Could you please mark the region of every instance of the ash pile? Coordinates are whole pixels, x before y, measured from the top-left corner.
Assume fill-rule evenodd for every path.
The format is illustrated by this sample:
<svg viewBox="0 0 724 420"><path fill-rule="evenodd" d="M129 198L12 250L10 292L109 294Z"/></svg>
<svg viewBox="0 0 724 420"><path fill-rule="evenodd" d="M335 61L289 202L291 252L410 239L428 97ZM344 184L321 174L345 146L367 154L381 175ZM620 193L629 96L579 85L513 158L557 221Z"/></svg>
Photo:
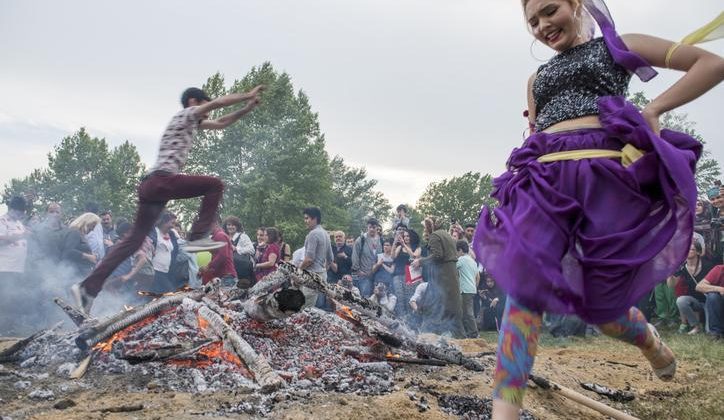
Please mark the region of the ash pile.
<svg viewBox="0 0 724 420"><path fill-rule="evenodd" d="M267 415L274 400L308 395L313 392L332 392L377 395L390 392L395 388L394 367L406 363L437 366L456 364L475 371L484 371L484 366L479 361L466 357L457 349L443 342L432 344L418 341L414 333L384 308L345 289L323 282L315 275L284 262L277 271L250 289L225 288L213 281L202 289L178 291L102 320L87 318L83 313L59 299L55 301L76 324L77 330L62 333L57 327L42 331L0 352L0 387L15 392L29 392L28 397L40 400L61 399L65 391L101 386L109 380L124 382L128 391L142 392L157 388L180 392L201 393L227 390L258 395L257 403L226 407L225 411ZM303 286L323 293L336 306L333 313L314 308L300 309L304 296L298 289ZM65 381L54 390L35 386L50 376Z"/></svg>

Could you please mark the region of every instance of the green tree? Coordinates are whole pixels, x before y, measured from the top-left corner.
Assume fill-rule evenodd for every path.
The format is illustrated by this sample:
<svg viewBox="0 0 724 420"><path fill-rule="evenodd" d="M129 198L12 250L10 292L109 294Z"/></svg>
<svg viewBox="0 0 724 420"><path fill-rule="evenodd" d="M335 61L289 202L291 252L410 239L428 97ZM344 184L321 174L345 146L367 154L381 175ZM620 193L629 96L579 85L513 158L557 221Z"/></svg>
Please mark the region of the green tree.
<svg viewBox="0 0 724 420"><path fill-rule="evenodd" d="M469 172L458 177L454 177L429 184L417 202L417 211L424 216L431 215L443 218L447 222L455 220L462 224L477 222L479 213L483 205L493 206L495 202L490 196L492 189L492 178L489 174L482 175L478 173Z"/></svg>
<svg viewBox="0 0 724 420"><path fill-rule="evenodd" d="M382 193L374 190L378 181L368 178L366 169L349 167L340 156L335 156L330 163L331 172L333 176L332 190L334 199L334 210L340 213L332 219L339 225L337 227L347 233L355 236L366 229L366 222L371 216L382 222L386 221L389 216L391 207L389 202Z"/></svg>
<svg viewBox="0 0 724 420"><path fill-rule="evenodd" d="M243 78L235 81L226 89L224 77L218 73L209 78L204 88L212 97L234 92L246 91L259 84L267 85L260 106L224 131L202 131L193 145L186 168L189 173L200 173L218 176L226 183L222 214L239 216L249 232L259 226L277 226L284 232L285 240L294 245L301 245L306 233L301 212L304 207L317 206L322 209L324 226L332 228L343 225L344 219L333 198L331 173L324 137L319 128L318 115L312 111L308 98L303 91L295 92L288 73L277 73L269 63L254 68ZM195 214L198 201L182 200L173 204L173 208L187 220ZM228 113L233 109L219 111Z"/></svg>
<svg viewBox="0 0 724 420"><path fill-rule="evenodd" d="M672 111L663 114L660 120L661 127L685 133L700 141L704 147L702 156L697 163L695 177L698 191L702 195L720 179L721 173L721 169L718 162L711 157L711 153L706 147L706 143L701 135L696 132L694 128L696 124L688 119L687 114ZM643 92L636 92L628 99L642 110L650 101Z"/></svg>
<svg viewBox="0 0 724 420"><path fill-rule="evenodd" d="M52 201L60 202L68 216L81 214L87 202L96 202L104 209L108 209L119 215L131 217L135 206L135 189L138 179L145 170L135 147L127 141L112 150L104 139L90 136L82 127L78 132L61 140L48 155L48 168L34 170L29 176L21 179L12 179L5 189L3 195L6 200L12 195L21 194L32 197L34 204L43 206Z"/></svg>

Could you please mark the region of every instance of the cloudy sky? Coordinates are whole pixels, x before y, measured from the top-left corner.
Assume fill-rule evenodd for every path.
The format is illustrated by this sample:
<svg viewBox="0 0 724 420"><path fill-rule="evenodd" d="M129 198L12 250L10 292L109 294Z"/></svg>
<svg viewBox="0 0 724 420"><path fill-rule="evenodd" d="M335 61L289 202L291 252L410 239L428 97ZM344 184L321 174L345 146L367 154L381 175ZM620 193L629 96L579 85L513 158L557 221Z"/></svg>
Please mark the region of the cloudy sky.
<svg viewBox="0 0 724 420"><path fill-rule="evenodd" d="M0 185L44 165L51 147L82 126L115 145L127 139L136 144L146 165L154 162L158 140L170 117L179 109L178 96L185 86L200 85L217 70L229 80L242 77L251 67L267 61L291 75L294 85L308 94L314 110L318 112L330 155L340 154L347 162L367 168L370 175L379 180L379 189L393 202L414 203L429 182L471 171L496 174L502 171L509 151L523 140L526 79L551 54L538 44L530 51L531 38L524 25L518 0L186 0L106 2L102 1L0 0L0 142ZM722 9L719 0L609 0L609 6L621 33L640 32L677 40L715 17ZM681 108L696 124L714 157L724 163L724 146L720 134L724 91L720 85L696 102ZM634 80L631 91L643 90L649 97L657 95L681 75L664 69L655 80L647 84ZM703 46L724 55L724 39Z"/></svg>

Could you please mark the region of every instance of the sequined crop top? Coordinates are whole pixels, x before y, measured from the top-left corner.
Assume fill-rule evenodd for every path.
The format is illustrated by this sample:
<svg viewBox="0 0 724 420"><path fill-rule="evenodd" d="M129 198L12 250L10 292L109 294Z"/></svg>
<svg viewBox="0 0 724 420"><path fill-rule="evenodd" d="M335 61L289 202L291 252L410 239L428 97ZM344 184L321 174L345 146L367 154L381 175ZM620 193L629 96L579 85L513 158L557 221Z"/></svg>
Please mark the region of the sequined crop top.
<svg viewBox="0 0 724 420"><path fill-rule="evenodd" d="M535 130L541 131L559 122L585 116L598 114L597 99L603 96L626 96L631 75L625 68L614 62L602 37L591 40L561 52L539 68L532 89L536 109Z"/></svg>

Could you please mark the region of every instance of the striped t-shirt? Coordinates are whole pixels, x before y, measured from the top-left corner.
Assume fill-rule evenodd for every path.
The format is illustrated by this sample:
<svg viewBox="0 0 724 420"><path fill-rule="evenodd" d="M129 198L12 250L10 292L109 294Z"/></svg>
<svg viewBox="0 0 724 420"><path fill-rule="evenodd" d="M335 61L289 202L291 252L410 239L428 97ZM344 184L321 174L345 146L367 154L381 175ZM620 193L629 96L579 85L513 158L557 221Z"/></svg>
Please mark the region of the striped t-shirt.
<svg viewBox="0 0 724 420"><path fill-rule="evenodd" d="M175 174L179 173L185 165L192 143L194 130L198 128L201 118L196 115L195 111L197 107L195 106L183 109L172 118L161 139L157 161L151 169L151 172L158 170L166 171Z"/></svg>

